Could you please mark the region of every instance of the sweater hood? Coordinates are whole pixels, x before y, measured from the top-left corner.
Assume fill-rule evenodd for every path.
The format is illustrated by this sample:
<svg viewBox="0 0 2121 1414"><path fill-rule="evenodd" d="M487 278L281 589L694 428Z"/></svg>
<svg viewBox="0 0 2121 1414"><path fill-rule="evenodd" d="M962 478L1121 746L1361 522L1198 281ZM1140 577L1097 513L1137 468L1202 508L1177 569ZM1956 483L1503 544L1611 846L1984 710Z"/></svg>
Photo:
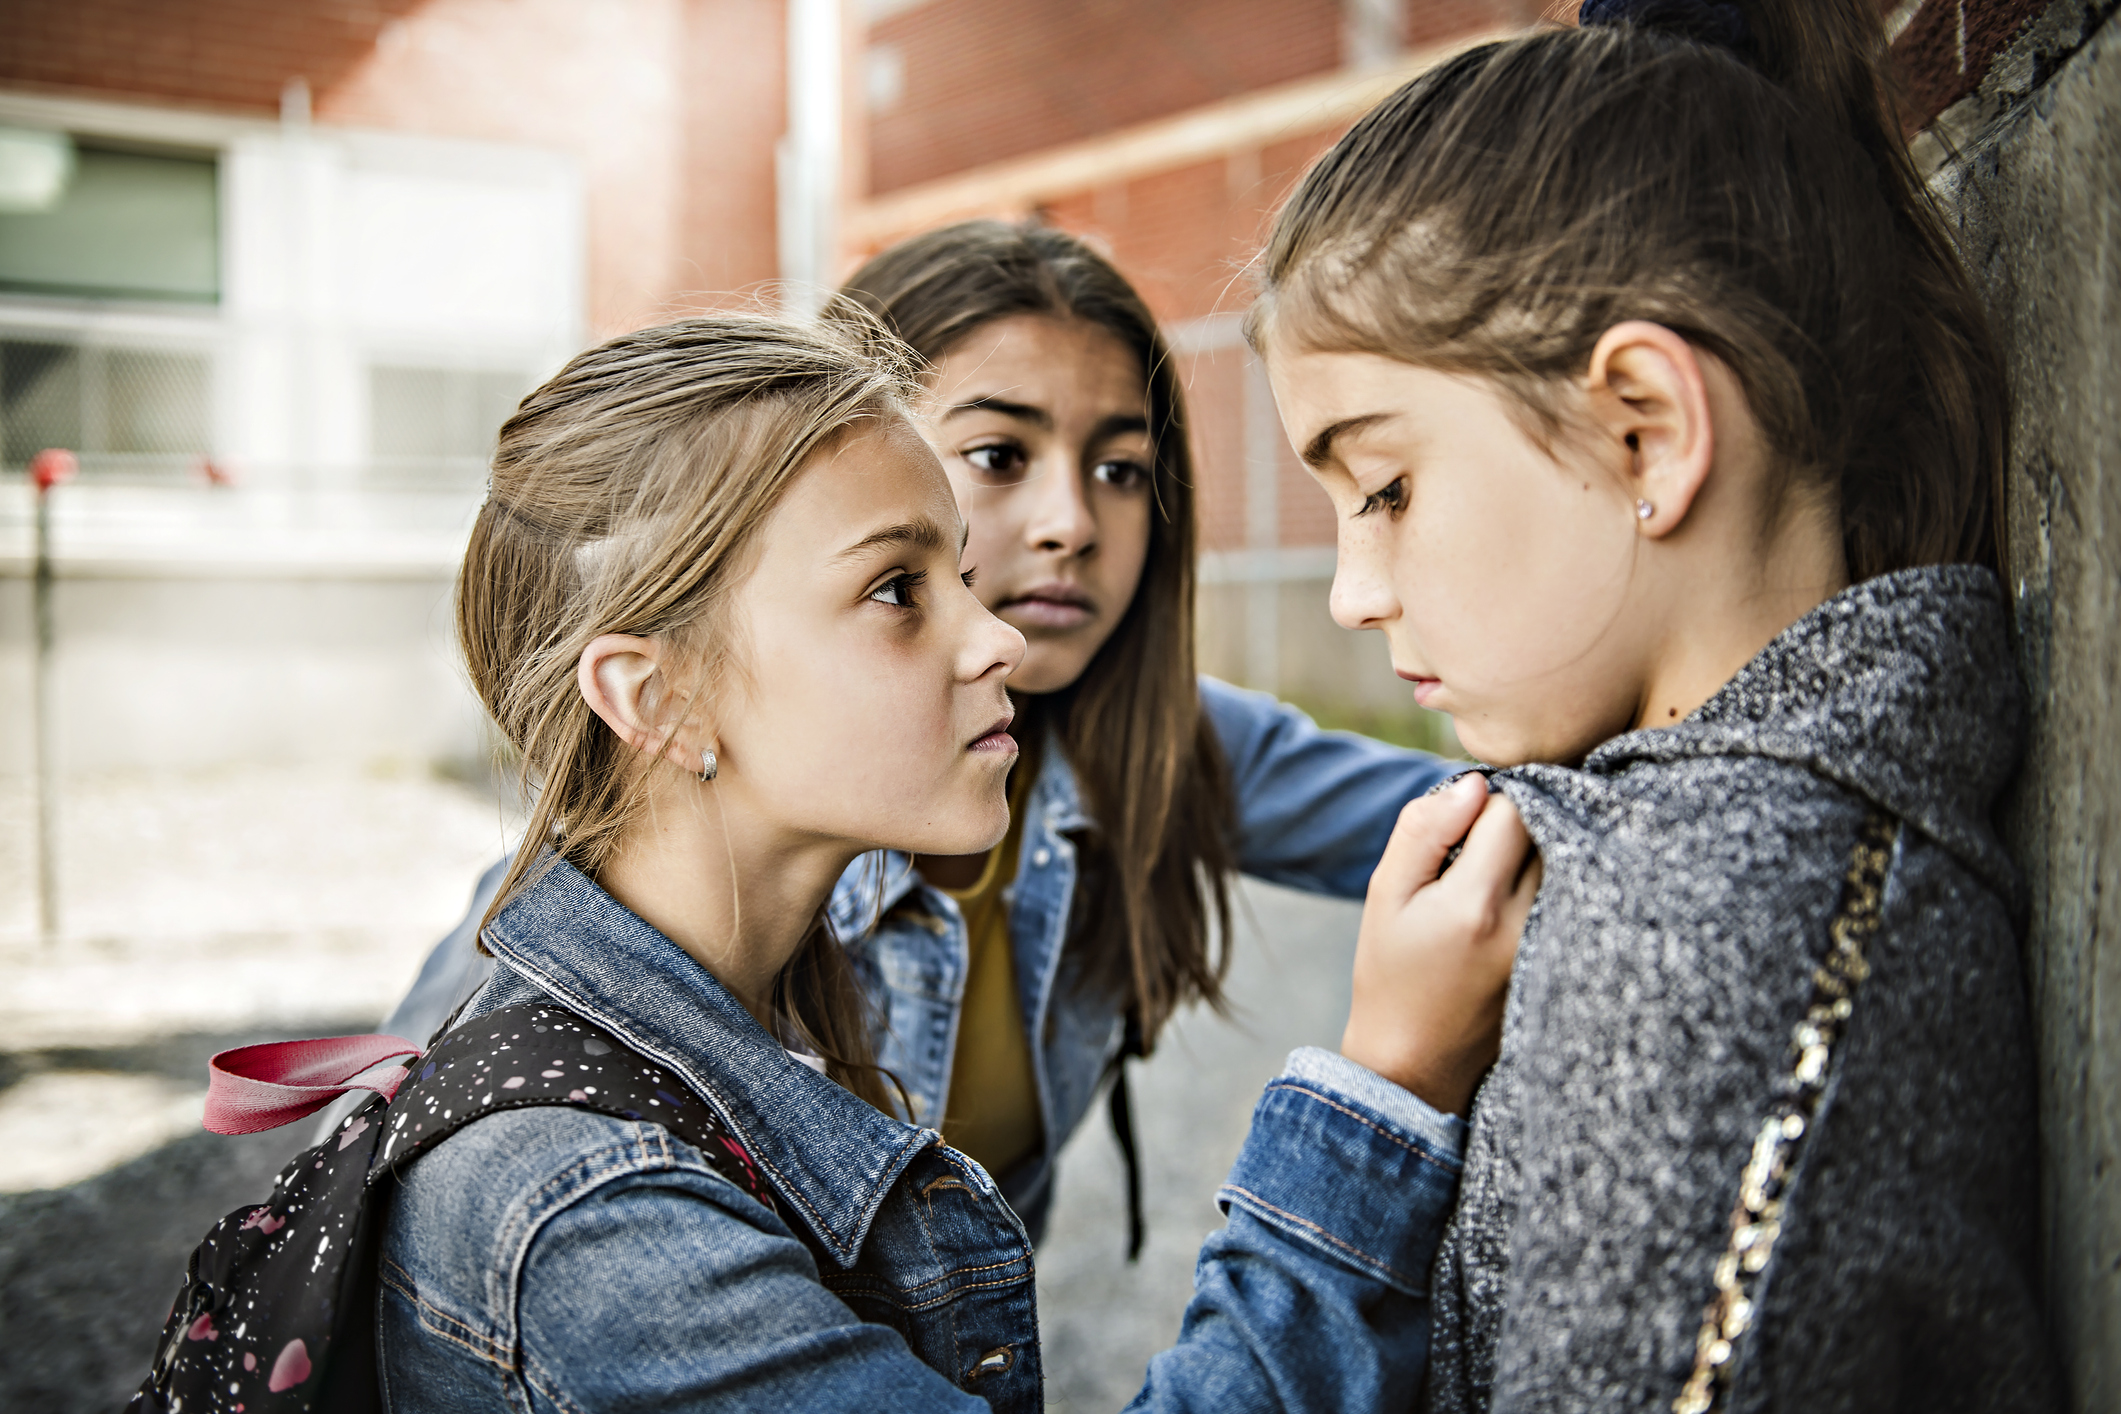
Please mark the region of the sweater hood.
<svg viewBox="0 0 2121 1414"><path fill-rule="evenodd" d="M2006 603L1994 574L1979 566L1953 565L1916 568L1876 577L1836 594L1786 629L1694 713L1674 726L1630 732L1599 747L1583 764L1590 774L1613 775L1638 762L1671 762L1711 756L1756 756L1798 764L1869 799L1936 842L2006 900L2019 898L2018 874L1993 828L1993 808L2017 766L2028 713L2008 635Z"/></svg>

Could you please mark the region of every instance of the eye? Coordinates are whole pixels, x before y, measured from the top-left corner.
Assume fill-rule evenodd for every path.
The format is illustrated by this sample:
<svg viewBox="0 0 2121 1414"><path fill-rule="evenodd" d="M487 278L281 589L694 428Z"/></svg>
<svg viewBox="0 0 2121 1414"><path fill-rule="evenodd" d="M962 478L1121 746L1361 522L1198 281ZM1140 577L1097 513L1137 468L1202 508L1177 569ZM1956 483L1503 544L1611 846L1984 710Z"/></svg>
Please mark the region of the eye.
<svg viewBox="0 0 2121 1414"><path fill-rule="evenodd" d="M909 571L894 575L870 593L866 598L892 607L907 608L916 607L915 593L927 577L925 572Z"/></svg>
<svg viewBox="0 0 2121 1414"><path fill-rule="evenodd" d="M1406 478L1402 476L1367 496L1356 513L1358 517L1383 509L1394 516L1404 509L1406 502Z"/></svg>
<svg viewBox="0 0 2121 1414"><path fill-rule="evenodd" d="M1093 469L1093 475L1097 480L1121 490L1135 489L1148 483L1150 476L1150 470L1140 462L1129 459L1114 458L1101 462Z"/></svg>
<svg viewBox="0 0 2121 1414"><path fill-rule="evenodd" d="M1028 458L1021 445L1012 441L1004 441L983 444L966 449L962 454L967 462L980 471L993 478L1009 480L1022 478L1028 467Z"/></svg>

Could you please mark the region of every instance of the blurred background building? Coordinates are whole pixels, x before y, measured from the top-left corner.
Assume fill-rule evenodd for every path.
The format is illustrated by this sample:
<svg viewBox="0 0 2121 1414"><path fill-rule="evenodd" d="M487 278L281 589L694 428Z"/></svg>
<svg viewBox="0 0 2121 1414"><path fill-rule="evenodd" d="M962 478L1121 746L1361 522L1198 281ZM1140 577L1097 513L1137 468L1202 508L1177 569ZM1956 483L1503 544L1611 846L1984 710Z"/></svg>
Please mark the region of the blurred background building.
<svg viewBox="0 0 2121 1414"><path fill-rule="evenodd" d="M207 1051L300 1026L365 1029L398 993L510 826L449 636L448 589L497 425L521 395L589 341L703 307L806 308L862 258L902 236L970 214L1041 220L1090 236L1139 284L1165 326L1193 399L1203 518L1202 666L1403 741L1447 740L1407 704L1378 640L1329 626L1332 529L1326 504L1292 458L1237 326L1265 222L1303 168L1377 98L1453 49L1576 7L1556 0L13 0L0 8L0 1033L0 1405L99 1408L143 1366L163 1279L208 1220L276 1166L274 1145L189 1138ZM2115 212L2121 106L2114 0L1884 0L1922 146L2008 339L2021 418L2011 491L2020 628L2036 730L2011 834L2032 883L2031 976L2041 1015L2052 1295L2081 1410L2121 1406L2121 1046L2113 864L2121 781L2117 425ZM1143 1084L1145 1124L1187 1139L1147 1154L1157 1223L1144 1269L1119 1269L1106 1245L1117 1180L1102 1157L1065 1164L1049 1272L1056 1405L1110 1404L1173 1328L1209 1190L1257 1084L1288 1043L1334 1038L1351 917L1261 895L1264 934L1337 990L1240 971L1265 1017L1248 1042L1208 1029L1159 1053ZM56 928L39 928L32 456L50 446L78 453L79 477L49 493L53 612L43 759L58 783Z"/></svg>
<svg viewBox="0 0 2121 1414"><path fill-rule="evenodd" d="M27 459L48 445L77 450L82 476L54 496L61 757L68 767L467 760L480 755L477 719L451 668L439 608L495 427L519 396L585 342L697 307L760 302L799 305L890 240L966 214L1043 219L1094 236L1140 284L1167 327L1194 393L1204 486L1206 666L1220 675L1358 711L1403 701L1377 644L1321 631L1332 558L1328 509L1289 454L1236 326L1263 221L1302 167L1369 104L1442 49L1534 18L1537 0L1209 0L1061 5L1044 0L373 0L79 0L0 12L0 422L10 596L25 588ZM26 669L0 698L0 769L24 770L31 739ZM0 603L11 666L22 663L24 606Z"/></svg>

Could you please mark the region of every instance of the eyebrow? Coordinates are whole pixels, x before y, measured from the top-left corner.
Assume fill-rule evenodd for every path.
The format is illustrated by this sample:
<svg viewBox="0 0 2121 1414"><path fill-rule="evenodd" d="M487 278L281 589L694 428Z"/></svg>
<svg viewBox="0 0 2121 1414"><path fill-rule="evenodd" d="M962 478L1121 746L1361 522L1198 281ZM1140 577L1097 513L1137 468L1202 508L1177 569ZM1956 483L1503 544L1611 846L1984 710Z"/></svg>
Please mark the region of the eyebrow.
<svg viewBox="0 0 2121 1414"><path fill-rule="evenodd" d="M1312 438L1301 451L1301 459L1309 467L1317 468L1334 459L1334 443L1341 435L1361 430L1391 419L1395 414L1378 412L1343 419L1328 425Z"/></svg>
<svg viewBox="0 0 2121 1414"><path fill-rule="evenodd" d="M1054 423L1051 413L1043 408L993 396L972 399L949 408L944 415L945 420L968 412L989 411L1050 429Z"/></svg>
<svg viewBox="0 0 2121 1414"><path fill-rule="evenodd" d="M944 420L966 412L988 411L1031 423L1049 431L1054 427L1054 420L1049 410L1033 405L1020 403L998 397L981 397L953 406L944 413ZM1114 413L1102 418L1092 430L1089 440L1094 443L1130 433L1145 433L1150 430L1147 416L1136 413Z"/></svg>
<svg viewBox="0 0 2121 1414"><path fill-rule="evenodd" d="M1099 443L1114 437L1130 433L1148 433L1150 424L1145 416L1135 413L1115 413L1102 418L1093 429L1090 440L1092 444Z"/></svg>
<svg viewBox="0 0 2121 1414"><path fill-rule="evenodd" d="M948 538L940 526L930 518L923 517L880 528L835 555L834 562L853 559L880 548L908 547L930 552L941 551L948 543ZM958 548L961 556L969 534L969 524L961 528Z"/></svg>

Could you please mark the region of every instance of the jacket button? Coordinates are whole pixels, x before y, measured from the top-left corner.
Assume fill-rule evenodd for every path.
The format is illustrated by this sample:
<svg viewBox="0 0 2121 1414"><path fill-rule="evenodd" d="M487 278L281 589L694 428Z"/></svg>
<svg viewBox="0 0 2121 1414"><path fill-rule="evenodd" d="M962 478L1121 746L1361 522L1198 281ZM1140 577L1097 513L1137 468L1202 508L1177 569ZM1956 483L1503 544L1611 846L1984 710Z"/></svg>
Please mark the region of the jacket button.
<svg viewBox="0 0 2121 1414"><path fill-rule="evenodd" d="M1051 860L1051 851L1047 848L1042 846L1034 851L1032 858L1034 867L1044 868Z"/></svg>

